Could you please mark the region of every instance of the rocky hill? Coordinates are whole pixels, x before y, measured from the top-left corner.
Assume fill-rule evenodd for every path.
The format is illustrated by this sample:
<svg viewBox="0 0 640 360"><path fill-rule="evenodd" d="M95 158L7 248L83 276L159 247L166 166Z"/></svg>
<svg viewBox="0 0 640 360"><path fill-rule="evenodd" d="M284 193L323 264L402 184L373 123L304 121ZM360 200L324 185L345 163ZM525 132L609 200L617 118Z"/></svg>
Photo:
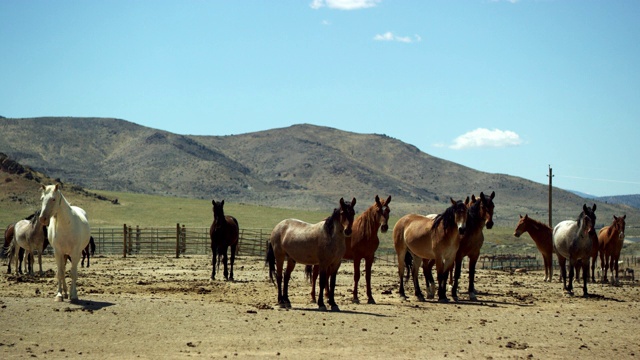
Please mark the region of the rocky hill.
<svg viewBox="0 0 640 360"><path fill-rule="evenodd" d="M457 200L475 193L496 191L496 222L512 224L523 213L546 220L548 198L546 185L504 174L485 173L428 155L414 146L381 134L358 134L325 127L305 124L233 136L199 136L181 135L142 126L124 120L97 118L42 118L16 119L0 118L0 151L16 162L52 177L90 189L96 189L199 198L224 198L230 201L291 208L324 209L334 207L340 197L356 197L363 206L371 202L375 195L392 195L395 214L411 212L430 213L444 210L450 196ZM592 201L559 189L554 189L554 219L575 218L583 203ZM637 214L638 210L625 206L598 202L600 219L609 219L612 214Z"/></svg>

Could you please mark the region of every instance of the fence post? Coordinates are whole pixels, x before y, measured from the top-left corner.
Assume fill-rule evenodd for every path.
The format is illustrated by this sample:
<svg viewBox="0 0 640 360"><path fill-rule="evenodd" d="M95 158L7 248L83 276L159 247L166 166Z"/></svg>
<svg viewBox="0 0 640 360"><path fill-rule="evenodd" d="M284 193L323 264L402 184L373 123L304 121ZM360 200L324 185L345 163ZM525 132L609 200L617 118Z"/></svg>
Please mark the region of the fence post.
<svg viewBox="0 0 640 360"><path fill-rule="evenodd" d="M127 251L128 255L132 255L132 243L133 245L132 236L132 228L130 225L128 228L128 242Z"/></svg>
<svg viewBox="0 0 640 360"><path fill-rule="evenodd" d="M178 222L176 225L176 258L179 258L180 252L180 225Z"/></svg>
<svg viewBox="0 0 640 360"><path fill-rule="evenodd" d="M124 224L123 229L123 257L126 258L127 254L127 226L128 225Z"/></svg>
<svg viewBox="0 0 640 360"><path fill-rule="evenodd" d="M140 242L141 234L140 230L139 225L136 225L136 254L138 254L140 253L140 249L141 245Z"/></svg>

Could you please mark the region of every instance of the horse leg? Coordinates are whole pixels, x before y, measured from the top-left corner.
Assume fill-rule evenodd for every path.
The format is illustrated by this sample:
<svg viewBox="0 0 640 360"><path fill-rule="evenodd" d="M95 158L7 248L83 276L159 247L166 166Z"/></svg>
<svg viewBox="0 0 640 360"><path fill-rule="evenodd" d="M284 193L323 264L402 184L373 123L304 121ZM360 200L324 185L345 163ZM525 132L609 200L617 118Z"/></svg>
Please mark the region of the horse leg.
<svg viewBox="0 0 640 360"><path fill-rule="evenodd" d="M55 298L55 302L62 302L65 297L67 296L65 280L65 274L66 256L62 254L57 254L54 250L54 255L57 267L56 277L57 281L57 292Z"/></svg>
<svg viewBox="0 0 640 360"><path fill-rule="evenodd" d="M406 248L405 251L401 251L397 253L398 266L399 286L399 295L404 299L406 299L403 277L405 268L405 260Z"/></svg>
<svg viewBox="0 0 640 360"><path fill-rule="evenodd" d="M545 272L544 282L551 282L552 278L552 265L550 257L552 256L548 255L543 255L544 268Z"/></svg>
<svg viewBox="0 0 640 360"><path fill-rule="evenodd" d="M317 265L313 265L312 267L311 280L311 294L310 292L311 297L311 301L312 303L316 303L316 290L315 292L316 287L316 283L318 278L319 272L319 266Z"/></svg>
<svg viewBox="0 0 640 360"><path fill-rule="evenodd" d="M233 269L237 247L237 243L232 245L231 246L230 265L230 275L229 280L233 281L234 279Z"/></svg>
<svg viewBox="0 0 640 360"><path fill-rule="evenodd" d="M213 247L212 250L212 269L211 280L215 280L216 266L217 251L217 247Z"/></svg>
<svg viewBox="0 0 640 360"><path fill-rule="evenodd" d="M604 259L604 269L603 282L605 283L609 283L607 273L611 265L610 262L610 256L608 252L605 252Z"/></svg>
<svg viewBox="0 0 640 360"><path fill-rule="evenodd" d="M287 267L284 274L284 286L282 295L282 299L285 307L287 308L291 308L291 303L288 297L288 291L289 283L292 271L294 270L296 263L293 259L290 258L287 262Z"/></svg>
<svg viewBox="0 0 640 360"><path fill-rule="evenodd" d="M229 280L228 261L228 257L227 252L228 254L228 250L225 246L222 250L223 250L222 256L223 268L223 275L226 281L227 280L228 281Z"/></svg>
<svg viewBox="0 0 640 360"><path fill-rule="evenodd" d="M469 262L469 297L471 301L477 301L476 291L475 286L475 273L477 261L479 257L479 252L476 256L474 253L474 256L470 257Z"/></svg>
<svg viewBox="0 0 640 360"><path fill-rule="evenodd" d="M591 282L594 283L596 282L595 277L595 270L597 257L597 253L595 256L591 257L591 267L590 265L591 271Z"/></svg>
<svg viewBox="0 0 640 360"><path fill-rule="evenodd" d="M357 304L359 304L358 292L358 288L359 280L361 275L360 272L360 268L361 258L359 257L354 257L353 261L354 269L354 283L353 294L352 303ZM365 262L366 264L366 259Z"/></svg>
<svg viewBox="0 0 640 360"><path fill-rule="evenodd" d="M280 259L276 258L276 280L278 292L277 301L278 301L278 305L282 308L286 307L285 306L283 295L282 282L283 284L283 271L284 259Z"/></svg>
<svg viewBox="0 0 640 360"><path fill-rule="evenodd" d="M587 290L587 281L588 277L584 274L588 274L589 268L589 257L585 258L587 259L582 259L583 265L582 263L583 277L583 297L588 298L589 296Z"/></svg>
<svg viewBox="0 0 640 360"><path fill-rule="evenodd" d="M446 284L448 276L448 269L443 262L443 259L436 257L435 262L436 260L436 268L438 283L438 302L447 302L449 301L446 295Z"/></svg>
<svg viewBox="0 0 640 360"><path fill-rule="evenodd" d="M39 275L41 278L44 274L42 268L42 251L39 251L38 253L39 271Z"/></svg>
<svg viewBox="0 0 640 360"><path fill-rule="evenodd" d="M436 262L432 259L427 260L423 259L422 267L425 279L427 294L427 299L434 299L435 295L435 281L432 272L432 268L435 263Z"/></svg>
<svg viewBox="0 0 640 360"><path fill-rule="evenodd" d="M374 261L374 256L370 256L370 257L365 258L365 272L366 288L368 300L368 304L375 304L375 301L372 295L371 282L372 269L372 265Z"/></svg>
<svg viewBox="0 0 640 360"><path fill-rule="evenodd" d="M324 303L324 295L325 287L326 289L328 283L327 274L327 268L322 268L324 269L320 269L319 273L320 281L320 285L318 297L318 303L319 310L324 311L328 310L327 309Z"/></svg>
<svg viewBox="0 0 640 360"><path fill-rule="evenodd" d="M338 263L335 269L332 270L331 275L329 279L329 290L328 303L331 307L331 311L340 311L339 307L335 301L335 289L337 274L339 267L340 263Z"/></svg>
<svg viewBox="0 0 640 360"><path fill-rule="evenodd" d="M70 302L76 304L78 303L77 285L78 271L78 265L80 261L80 253L79 253L71 259L71 269L70 273L71 277L70 290L69 292Z"/></svg>
<svg viewBox="0 0 640 360"><path fill-rule="evenodd" d="M413 261L411 270L413 279L415 296L417 297L418 301L424 302L425 300L423 293L421 291L419 284L419 270L420 266L419 261L422 262L423 260L417 256L413 256Z"/></svg>
<svg viewBox="0 0 640 360"><path fill-rule="evenodd" d="M567 291L566 275L567 277L566 268L566 258L563 257L558 254L558 264L559 262L561 280L563 283L563 290Z"/></svg>
<svg viewBox="0 0 640 360"><path fill-rule="evenodd" d="M462 259L460 259L456 258L454 268L453 286L452 287L451 294L454 301L458 301L458 297L457 292L459 284L459 280L461 275L461 269Z"/></svg>
<svg viewBox="0 0 640 360"><path fill-rule="evenodd" d="M567 291L569 295L573 295L573 282L575 274L575 260L570 257L569 260L569 282L567 287Z"/></svg>

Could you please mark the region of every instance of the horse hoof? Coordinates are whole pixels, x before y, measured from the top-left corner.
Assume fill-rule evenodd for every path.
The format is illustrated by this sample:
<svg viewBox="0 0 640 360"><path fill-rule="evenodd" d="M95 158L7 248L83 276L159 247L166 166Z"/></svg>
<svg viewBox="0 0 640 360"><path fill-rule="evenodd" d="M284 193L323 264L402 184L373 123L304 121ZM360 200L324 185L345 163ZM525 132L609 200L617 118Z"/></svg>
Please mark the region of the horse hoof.
<svg viewBox="0 0 640 360"><path fill-rule="evenodd" d="M80 302L78 298L72 298L71 300L70 298L70 303L73 304L80 304Z"/></svg>
<svg viewBox="0 0 640 360"><path fill-rule="evenodd" d="M477 301L477 297L474 293L470 293L469 295L469 299L472 301Z"/></svg>
<svg viewBox="0 0 640 360"><path fill-rule="evenodd" d="M324 305L320 306L319 306L318 310L321 311L327 311L327 307Z"/></svg>
<svg viewBox="0 0 640 360"><path fill-rule="evenodd" d="M353 298L352 301L353 304L360 304L360 302L358 298Z"/></svg>
<svg viewBox="0 0 640 360"><path fill-rule="evenodd" d="M439 298L438 301L440 303L448 303L449 301L449 299L445 297L441 298Z"/></svg>
<svg viewBox="0 0 640 360"><path fill-rule="evenodd" d="M57 302L63 302L63 296L59 295L57 295L56 297L55 295L54 301Z"/></svg>
<svg viewBox="0 0 640 360"><path fill-rule="evenodd" d="M375 300L373 298L369 298L368 300L368 304L376 304Z"/></svg>
<svg viewBox="0 0 640 360"><path fill-rule="evenodd" d="M331 311L334 312L339 312L340 310L338 306L339 305L331 305Z"/></svg>

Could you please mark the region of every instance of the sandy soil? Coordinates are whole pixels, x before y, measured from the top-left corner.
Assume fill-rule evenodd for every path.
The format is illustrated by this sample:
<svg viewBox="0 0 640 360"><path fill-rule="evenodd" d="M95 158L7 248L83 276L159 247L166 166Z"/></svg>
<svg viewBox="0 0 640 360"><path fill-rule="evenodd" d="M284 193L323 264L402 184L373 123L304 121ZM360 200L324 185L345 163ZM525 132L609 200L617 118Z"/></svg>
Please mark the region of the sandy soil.
<svg viewBox="0 0 640 360"><path fill-rule="evenodd" d="M542 272L516 273L480 270L477 275L478 302L471 302L464 294L459 302L441 303L399 299L395 267L381 263L374 264L374 293L377 305L351 304L352 264L344 263L339 273L336 299L341 308L340 312L320 312L309 300L310 285L305 281L302 266L298 265L292 279L290 293L293 310L275 309L276 289L268 280L267 270L260 259L239 257L236 262L236 282L209 281L210 260L202 255L177 259L168 257L94 257L91 268L80 270L79 285L80 304L54 303L54 263L51 257L44 259L45 277L0 275L0 358L294 358L310 359L329 358L460 358L467 359L640 358L640 341L637 333L640 314L640 284L627 279L619 286L590 284L591 298L564 297L560 283L544 283ZM365 301L363 281L359 292ZM463 273L462 288L468 285Z"/></svg>

